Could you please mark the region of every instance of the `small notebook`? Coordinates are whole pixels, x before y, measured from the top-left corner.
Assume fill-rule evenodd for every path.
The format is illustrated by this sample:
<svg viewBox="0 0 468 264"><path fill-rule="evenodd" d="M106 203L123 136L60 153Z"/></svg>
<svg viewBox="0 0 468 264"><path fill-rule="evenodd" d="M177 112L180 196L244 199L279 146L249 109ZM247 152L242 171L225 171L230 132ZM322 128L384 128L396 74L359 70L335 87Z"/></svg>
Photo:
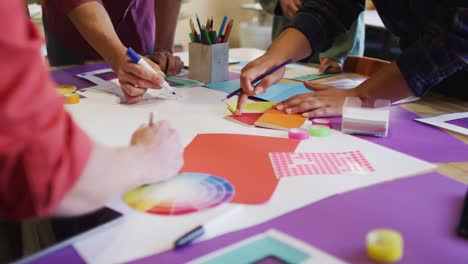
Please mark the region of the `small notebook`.
<svg viewBox="0 0 468 264"><path fill-rule="evenodd" d="M288 130L291 128L298 128L302 126L305 122L308 119L299 114L287 114L283 111L277 110L273 108L263 114L255 123L256 126L274 129L281 130Z"/></svg>
<svg viewBox="0 0 468 264"><path fill-rule="evenodd" d="M243 125L250 126L254 126L256 121L264 114L262 113L245 113L240 116L232 115L226 116L225 118L231 121L233 121L239 123Z"/></svg>
<svg viewBox="0 0 468 264"><path fill-rule="evenodd" d="M250 103L246 103L244 107L242 112L245 113L263 113L270 109L278 103L276 102L248 102ZM237 102L227 102L227 106L229 110L234 114L237 108Z"/></svg>

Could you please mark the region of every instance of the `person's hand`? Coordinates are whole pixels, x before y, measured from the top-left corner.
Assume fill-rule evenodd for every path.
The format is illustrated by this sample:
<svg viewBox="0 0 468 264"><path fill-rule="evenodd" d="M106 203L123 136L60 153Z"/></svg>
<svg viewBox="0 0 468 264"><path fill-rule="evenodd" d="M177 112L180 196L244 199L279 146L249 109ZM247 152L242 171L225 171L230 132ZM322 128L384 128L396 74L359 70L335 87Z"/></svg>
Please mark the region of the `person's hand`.
<svg viewBox="0 0 468 264"><path fill-rule="evenodd" d="M312 93L307 93L294 96L280 103L275 107L279 110L283 110L289 114L294 114L301 113L305 117L319 117L340 116L342 112L342 108L346 97L356 97L357 93L355 88L351 89L337 89L337 88L320 84L315 84L305 81L304 84L307 88L316 92Z"/></svg>
<svg viewBox="0 0 468 264"><path fill-rule="evenodd" d="M143 168L144 180L147 184L164 180L176 175L183 165L183 153L184 149L179 135L175 129L171 128L167 121L161 121L156 123L152 126L144 125L137 129L132 136L130 145L143 147L143 157L134 157L138 159L147 159L147 167Z"/></svg>
<svg viewBox="0 0 468 264"><path fill-rule="evenodd" d="M343 72L342 65L337 61L327 58L322 58L321 57L320 62L319 74L340 73Z"/></svg>
<svg viewBox="0 0 468 264"><path fill-rule="evenodd" d="M285 73L285 67L282 68L267 76L260 81L256 87L252 86L252 81L256 79L259 76L281 63L276 64L274 59L266 55L264 55L251 62L245 66L242 70L240 78L240 82L242 91L238 98L237 109L235 113L237 115L242 115L242 110L249 96L256 95L263 93L272 85L280 81Z"/></svg>
<svg viewBox="0 0 468 264"><path fill-rule="evenodd" d="M117 73L120 85L123 92L127 100L127 103L131 104L136 103L142 100L144 93L149 89L160 89L162 84L164 80L164 74L159 67L159 66L148 59L143 57L148 63L158 74L155 74L139 65L132 62L125 56L111 64L113 70Z"/></svg>
<svg viewBox="0 0 468 264"><path fill-rule="evenodd" d="M155 52L148 56L149 60L150 59L154 62L159 65L160 69L169 76L174 76L178 74L182 69L184 65L184 63L181 59L181 58L172 54L168 52Z"/></svg>
<svg viewBox="0 0 468 264"><path fill-rule="evenodd" d="M284 15L289 19L291 19L296 13L301 5L301 0L280 0L279 3Z"/></svg>

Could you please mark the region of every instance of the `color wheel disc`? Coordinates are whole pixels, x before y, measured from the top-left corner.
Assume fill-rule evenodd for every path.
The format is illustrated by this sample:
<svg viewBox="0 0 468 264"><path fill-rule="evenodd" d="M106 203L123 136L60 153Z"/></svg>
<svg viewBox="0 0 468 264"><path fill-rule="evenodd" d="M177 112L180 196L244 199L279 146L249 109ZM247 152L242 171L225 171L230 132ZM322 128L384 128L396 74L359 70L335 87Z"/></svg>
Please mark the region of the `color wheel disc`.
<svg viewBox="0 0 468 264"><path fill-rule="evenodd" d="M177 215L195 212L222 204L231 200L234 194L234 189L230 183L221 178L207 174L197 173L182 173L170 180L156 184L142 186L125 194L124 201L131 207L137 210L153 214L173 215Z"/></svg>

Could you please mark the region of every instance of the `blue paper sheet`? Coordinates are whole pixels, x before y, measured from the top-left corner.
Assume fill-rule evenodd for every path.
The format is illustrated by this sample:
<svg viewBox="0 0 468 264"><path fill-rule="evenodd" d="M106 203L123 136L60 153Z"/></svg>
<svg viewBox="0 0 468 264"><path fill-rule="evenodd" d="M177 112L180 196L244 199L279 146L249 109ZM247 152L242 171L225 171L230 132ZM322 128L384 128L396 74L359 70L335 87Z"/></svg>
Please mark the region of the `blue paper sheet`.
<svg viewBox="0 0 468 264"><path fill-rule="evenodd" d="M288 83L284 83L280 82L268 88L266 92L260 95L254 96L257 98L268 101L273 101L278 102L283 101L295 95L300 94L313 92L302 85L304 84ZM207 88L227 93L231 93L240 87L240 80L230 80L232 81L227 81L211 83L205 85Z"/></svg>
<svg viewBox="0 0 468 264"><path fill-rule="evenodd" d="M308 93L312 92L312 91L306 88L303 84L283 83L278 83L268 88L266 92L260 95L254 97L269 101L280 102L285 100L291 97L299 94Z"/></svg>
<svg viewBox="0 0 468 264"><path fill-rule="evenodd" d="M210 89L219 91L227 93L230 93L240 88L240 80L238 79L234 80L230 80L226 81L216 82L205 84L205 88L206 87Z"/></svg>

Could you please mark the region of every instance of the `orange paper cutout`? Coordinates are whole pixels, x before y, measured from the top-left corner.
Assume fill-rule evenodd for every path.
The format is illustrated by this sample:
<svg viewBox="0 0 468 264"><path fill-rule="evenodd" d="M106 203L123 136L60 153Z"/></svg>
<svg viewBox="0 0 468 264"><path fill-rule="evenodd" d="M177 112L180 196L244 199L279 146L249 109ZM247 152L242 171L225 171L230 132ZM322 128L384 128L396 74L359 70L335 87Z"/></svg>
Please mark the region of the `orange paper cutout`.
<svg viewBox="0 0 468 264"><path fill-rule="evenodd" d="M284 130L288 130L291 128L298 128L303 125L307 118L299 114L288 114L283 111L280 111L276 109L272 108L263 114L255 123L256 126L269 128L273 129Z"/></svg>
<svg viewBox="0 0 468 264"><path fill-rule="evenodd" d="M300 141L283 138L279 138L247 135L231 134L199 134L193 140L185 149L184 157L186 162L181 172L195 172L206 173L224 178L234 186L235 192L232 202L238 203L253 204L263 203L269 200L277 186L279 179L276 178L270 161L268 153L273 152L294 152Z"/></svg>

